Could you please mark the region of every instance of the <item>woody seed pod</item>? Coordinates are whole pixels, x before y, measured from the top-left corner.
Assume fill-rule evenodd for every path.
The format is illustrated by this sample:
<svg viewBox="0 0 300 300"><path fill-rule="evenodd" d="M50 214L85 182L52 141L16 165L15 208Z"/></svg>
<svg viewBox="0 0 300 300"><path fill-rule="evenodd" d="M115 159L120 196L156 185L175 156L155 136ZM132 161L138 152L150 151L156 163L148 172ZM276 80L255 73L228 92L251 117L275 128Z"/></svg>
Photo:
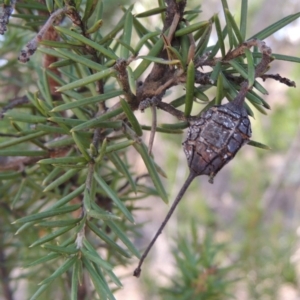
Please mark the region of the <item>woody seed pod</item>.
<svg viewBox="0 0 300 300"><path fill-rule="evenodd" d="M212 107L197 118L190 122L191 126L189 128L187 139L183 144L184 152L185 152L190 170L195 176L204 175L210 176L209 182L213 183L213 179L220 169L234 157L238 151L244 144L248 143L251 136L251 124L246 110L243 105L246 91L241 89L240 93L233 101L226 104Z"/></svg>

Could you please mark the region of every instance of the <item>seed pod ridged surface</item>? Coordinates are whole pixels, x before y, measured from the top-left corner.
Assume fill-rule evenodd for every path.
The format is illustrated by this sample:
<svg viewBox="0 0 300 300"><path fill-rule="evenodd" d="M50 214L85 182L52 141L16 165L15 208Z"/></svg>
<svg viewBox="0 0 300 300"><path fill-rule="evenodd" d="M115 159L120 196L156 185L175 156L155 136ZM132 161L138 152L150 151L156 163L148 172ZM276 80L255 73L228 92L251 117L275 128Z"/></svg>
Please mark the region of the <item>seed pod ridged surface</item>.
<svg viewBox="0 0 300 300"><path fill-rule="evenodd" d="M197 175L206 175L210 176L210 182L212 182L213 178L222 167L231 160L242 146L246 143L248 143L251 136L251 124L246 110L242 104L237 104L233 101L224 105L216 106L212 107L208 110L201 114L199 118L192 120L189 128L187 138L183 144L184 152L185 152L190 170Z"/></svg>

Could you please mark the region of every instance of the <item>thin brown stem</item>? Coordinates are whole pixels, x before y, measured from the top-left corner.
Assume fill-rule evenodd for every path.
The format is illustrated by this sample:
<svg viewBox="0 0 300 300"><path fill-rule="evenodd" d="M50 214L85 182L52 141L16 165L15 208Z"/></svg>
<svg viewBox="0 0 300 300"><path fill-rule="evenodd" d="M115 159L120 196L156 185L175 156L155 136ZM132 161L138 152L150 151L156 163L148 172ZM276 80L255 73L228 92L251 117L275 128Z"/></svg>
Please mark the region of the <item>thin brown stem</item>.
<svg viewBox="0 0 300 300"><path fill-rule="evenodd" d="M293 81L285 77L280 76L280 74L264 74L260 76L263 80L264 82L267 79L273 79L290 87L296 87L296 83Z"/></svg>
<svg viewBox="0 0 300 300"><path fill-rule="evenodd" d="M247 94L248 90L252 88L253 87L248 87L248 81L246 81L248 80L244 81L241 85L240 91L239 92L235 99L233 100L235 104L236 105L241 107L242 106L243 106L246 94Z"/></svg>
<svg viewBox="0 0 300 300"><path fill-rule="evenodd" d="M25 49L22 49L18 58L18 60L24 63L25 63L30 60L29 59L35 52L37 48L39 42L43 40L45 35L55 22L56 20L60 18L60 16L65 14L67 9L65 8L61 8L52 13L51 15L46 22L42 27L38 33L32 40L28 42L24 48Z"/></svg>
<svg viewBox="0 0 300 300"><path fill-rule="evenodd" d="M157 107L169 113L174 116L179 120L187 121L186 120L188 119L183 115L185 114L181 111L177 109L171 105L167 103L163 102L159 102L157 105Z"/></svg>
<svg viewBox="0 0 300 300"><path fill-rule="evenodd" d="M27 96L21 96L23 97L18 97L14 99L9 100L8 104L4 106L0 112L0 119L3 118L5 112L9 110L14 108L14 107L29 103L29 100Z"/></svg>
<svg viewBox="0 0 300 300"><path fill-rule="evenodd" d="M7 170L23 171L25 165L27 166L31 166L35 164L36 164L36 162L44 158L48 157L48 155L44 155L46 156L31 157L13 156L0 156L0 171L9 171Z"/></svg>
<svg viewBox="0 0 300 300"><path fill-rule="evenodd" d="M141 258L137 267L134 271L133 275L136 277L139 277L141 272L141 267L148 254L156 241L158 237L162 232L168 221L172 215L181 199L192 182L197 175L194 172L190 171L190 173L188 177L182 187L172 205L168 213L160 227L156 233L154 237L144 252Z"/></svg>

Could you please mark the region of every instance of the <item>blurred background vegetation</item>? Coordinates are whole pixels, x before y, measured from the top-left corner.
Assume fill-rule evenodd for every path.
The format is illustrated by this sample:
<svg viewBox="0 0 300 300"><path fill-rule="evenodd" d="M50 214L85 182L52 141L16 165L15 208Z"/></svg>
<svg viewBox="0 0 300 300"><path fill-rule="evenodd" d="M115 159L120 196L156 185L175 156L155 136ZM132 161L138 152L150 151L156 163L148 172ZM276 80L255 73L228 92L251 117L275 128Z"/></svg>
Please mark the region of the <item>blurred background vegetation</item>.
<svg viewBox="0 0 300 300"><path fill-rule="evenodd" d="M255 111L255 119L251 119L253 135L253 140L261 142L269 146L272 150L263 150L246 145L238 154L216 177L213 185L209 184L205 176L196 178L158 241L146 262L140 279L131 276L138 259L131 259L127 266L116 267L115 273L122 277L123 288L116 292L115 297L119 299L141 300L180 299L199 299L192 296L195 290L204 291L201 299L229 299L232 296L240 300L268 299L293 300L300 299L300 242L300 211L299 207L300 193L300 112L299 89L289 88L277 82L269 80L263 84L270 94L264 98L272 107L266 116ZM180 146L185 136L161 134L157 133L153 150L157 163L162 166L168 177L164 182L170 201L175 198L188 173L186 159ZM40 53L37 53L28 64L22 65L14 62L0 74L0 102L24 94L25 90L35 89L37 80L40 75L34 71L40 63ZM287 15L300 11L300 1L289 0L285 1L252 0L248 2L249 9L247 38L255 33ZM140 237L135 239L137 249L144 248L166 215L168 208L162 201L154 197L139 201L139 205L150 209L134 213L136 224L147 222L140 230ZM274 53L300 57L300 21L299 19L265 40ZM31 37L29 31L20 32L19 28L11 26L7 34L0 41L0 58L16 56ZM299 87L300 70L299 65L291 62L276 61L271 64L271 74L278 73L295 81ZM134 1L104 1L106 11L103 30L107 30L119 19L122 12L118 5L129 5ZM216 13L223 19L221 1L217 0L204 1L200 2L202 12L197 21L206 20ZM22 299L22 291L27 288L28 281L21 277L11 283L17 289L15 299ZM138 13L154 7L151 1L137 1L132 13ZM142 174L146 171L142 161L132 153L131 159L138 173ZM228 0L232 14L238 18L241 0ZM158 16L146 19L150 29L161 28ZM0 220L1 234L12 231L8 219ZM137 117L145 123L145 117L151 126L151 114L147 110L145 113L137 112ZM160 110L157 119L164 118L165 123L175 120ZM199 5L199 1L188 1L187 9ZM11 278L20 276L18 269L13 267ZM2 119L1 129L8 126L9 120ZM177 99L176 91L173 90L168 99ZM178 93L182 92L182 87L177 87ZM64 299L68 299L66 295L59 295ZM209 98L214 98L213 94L208 94ZM205 291L214 291L206 295ZM34 291L36 287L29 286Z"/></svg>

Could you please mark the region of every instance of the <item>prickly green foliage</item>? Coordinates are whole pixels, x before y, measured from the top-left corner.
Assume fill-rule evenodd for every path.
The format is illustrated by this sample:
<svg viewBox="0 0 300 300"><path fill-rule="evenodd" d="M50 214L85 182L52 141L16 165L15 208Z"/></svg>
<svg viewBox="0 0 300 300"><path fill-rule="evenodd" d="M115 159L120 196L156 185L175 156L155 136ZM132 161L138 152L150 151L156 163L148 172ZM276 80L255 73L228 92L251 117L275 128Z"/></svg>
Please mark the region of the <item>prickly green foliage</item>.
<svg viewBox="0 0 300 300"><path fill-rule="evenodd" d="M180 236L176 242L177 246L172 252L175 259L175 264L177 272L172 278L171 285L165 288L161 288L160 292L162 293L164 299L170 300L173 299L180 299L184 300L195 299L211 300L215 299L230 298L230 293L229 289L231 284L236 280L230 279L233 266L224 264L227 256L225 246L216 242L213 232L209 231L201 238L195 227L195 223L192 223L191 230L188 230L188 235L184 236Z"/></svg>
<svg viewBox="0 0 300 300"><path fill-rule="evenodd" d="M159 0L161 6L139 14L133 13L134 6L123 6L116 14L120 18L113 25L105 24L104 3L100 1L48 1L44 3L30 0L25 2L5 1L5 5L13 5L15 9L14 16L7 26L8 30L1 44L0 55L5 60L1 68L1 83L4 96L0 143L1 174L0 178L1 212L1 234L0 249L10 248L8 271L17 266L12 263L18 261L20 267L27 267L22 275L32 280L32 299L48 294L50 300L56 297L55 284L65 298L77 299L85 273L93 283L92 298L114 299L113 291L122 286L120 278L112 271L115 266L128 264L128 257L139 257L139 251L133 243L136 232L134 220L139 200L154 195L167 202L167 194L160 176L165 174L153 156L149 155L143 136L143 131L152 129L137 120L133 112L144 98L138 100L135 79L145 79L145 72L151 63L163 64L187 74L187 94L172 101L174 107L186 106L182 109L188 117L192 110L198 112L220 102L225 97L233 99L239 87L230 75L240 78L247 78L255 87L247 96L248 101L263 114L270 107L257 92L267 93L254 77L254 64L261 55L256 49L247 51L242 56L226 61L226 54L247 39L247 1L242 1L241 24L237 24L226 2L222 1L226 23L222 25L217 15L211 16L201 15L197 9L187 11L184 17L189 23L181 22L174 35L180 41L175 45L165 45L159 29L146 26L143 19L151 15L160 15L163 21L166 8ZM192 243L196 247L189 249L185 245L191 242L184 239L178 241L182 245L175 256L181 273L188 272L186 261L190 263L192 275L188 282L179 280L178 287L188 295L194 295L192 289L195 284L201 295L203 286L208 287L209 295L215 295L216 288L221 284L221 291L226 290L226 270L208 277L206 273L215 271L215 246L210 244L208 236L198 256L196 236ZM129 149L133 149L145 164L152 184L145 185L135 173L128 157ZM268 37L300 16L297 12L273 24L253 36L261 39ZM208 79L207 84L196 86L195 64L203 59L211 62L212 71L205 74ZM156 128L157 132L172 134L181 133L187 122L178 122L174 124L162 124ZM30 60L25 66L18 63L17 57L22 48ZM298 58L275 54L273 58L300 63ZM215 45L208 46L214 28L219 39ZM217 88L215 99L209 101L207 90ZM147 55L140 56L136 64L132 63L143 47ZM168 51L168 60L159 56L164 46ZM192 42L191 35L195 42L194 52L190 51ZM251 142L254 146L265 148L261 143ZM53 19L49 26L49 12ZM36 36L43 30L42 38ZM18 234L12 239L13 231Z"/></svg>

